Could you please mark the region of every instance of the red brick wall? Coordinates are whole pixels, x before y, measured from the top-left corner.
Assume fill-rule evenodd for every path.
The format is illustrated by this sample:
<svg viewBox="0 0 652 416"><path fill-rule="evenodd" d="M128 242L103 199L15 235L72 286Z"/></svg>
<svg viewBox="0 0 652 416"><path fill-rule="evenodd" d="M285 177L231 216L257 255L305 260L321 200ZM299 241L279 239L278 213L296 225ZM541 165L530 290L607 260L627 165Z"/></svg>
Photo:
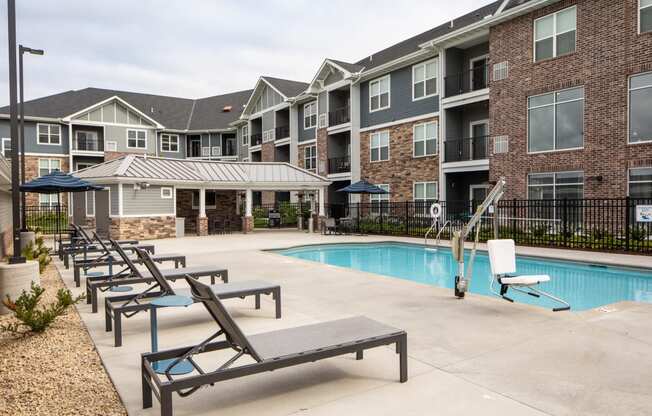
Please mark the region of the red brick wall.
<svg viewBox="0 0 652 416"><path fill-rule="evenodd" d="M405 123L381 129L360 133L361 177L375 184L390 184L390 200L396 202L411 201L413 197L413 182L439 181L439 159L438 155L417 158L413 157L413 126L419 124L430 121L438 121L436 117L415 122ZM390 132L390 141L389 160L381 162L370 162L370 138L372 133L386 130ZM363 202L368 201L368 197L364 197Z"/></svg>
<svg viewBox="0 0 652 416"><path fill-rule="evenodd" d="M524 198L527 194L527 173L572 170L583 170L585 179L584 197L625 197L627 190L627 166L644 164L649 166L652 159L652 144L628 145L627 131L628 79L630 75L652 70L652 33L638 35L637 1L589 0L564 1L493 27L490 32L490 62L509 61L509 78L491 84L490 101L491 136L509 135L509 153L491 156L490 177L493 181L501 175L506 176L508 183L508 197ZM549 92L574 86L585 86L584 112L584 149L536 154L527 154L527 96ZM540 62L533 63L533 20L572 5L577 5L577 36L576 51L568 55Z"/></svg>

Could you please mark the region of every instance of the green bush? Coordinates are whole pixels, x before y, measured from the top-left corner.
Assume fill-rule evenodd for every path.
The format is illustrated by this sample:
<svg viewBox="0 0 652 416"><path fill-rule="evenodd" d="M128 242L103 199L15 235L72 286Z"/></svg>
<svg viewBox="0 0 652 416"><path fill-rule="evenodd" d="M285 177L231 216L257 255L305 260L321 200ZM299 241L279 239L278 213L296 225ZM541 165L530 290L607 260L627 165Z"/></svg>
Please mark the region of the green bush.
<svg viewBox="0 0 652 416"><path fill-rule="evenodd" d="M44 308L38 308L39 301L45 289L32 282L30 293L23 291L15 302L11 300L9 296L3 301L4 305L13 312L18 322L11 323L4 325L0 325L0 330L16 333L22 333L21 328L28 328L28 332L40 333L46 330L57 318L65 313L68 307L79 302L85 297L83 294L74 299L69 289L59 289L57 293L57 301Z"/></svg>
<svg viewBox="0 0 652 416"><path fill-rule="evenodd" d="M648 235L647 231L643 228L640 228L635 226L630 228L629 233L630 237L632 240L641 242L642 241L646 241L648 237Z"/></svg>
<svg viewBox="0 0 652 416"><path fill-rule="evenodd" d="M281 203L279 207L279 211L281 215L281 224L297 224L298 214L298 210L296 206L289 203Z"/></svg>
<svg viewBox="0 0 652 416"><path fill-rule="evenodd" d="M33 244L31 241L23 250L21 254L28 260L38 260L39 264L39 273L43 273L48 264L51 262L51 257L49 253L49 249L45 246L43 236L38 236Z"/></svg>

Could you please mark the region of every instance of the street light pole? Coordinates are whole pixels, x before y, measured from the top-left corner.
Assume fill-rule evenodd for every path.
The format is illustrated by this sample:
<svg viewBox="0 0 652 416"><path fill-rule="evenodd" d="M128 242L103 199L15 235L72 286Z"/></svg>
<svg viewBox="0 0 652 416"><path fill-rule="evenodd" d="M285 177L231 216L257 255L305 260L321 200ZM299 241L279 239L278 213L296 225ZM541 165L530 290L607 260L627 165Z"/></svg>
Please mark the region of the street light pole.
<svg viewBox="0 0 652 416"><path fill-rule="evenodd" d="M19 91L20 101L19 105L20 111L20 152L21 158L20 162L21 178L21 184L25 184L25 173L26 169L25 156L25 145L24 114L24 93L23 60L23 55L26 53L37 55L43 55L44 51L42 50L29 48L19 44ZM22 227L21 231L28 231L26 216L26 192L21 192L21 221ZM36 133L38 138L38 130Z"/></svg>
<svg viewBox="0 0 652 416"><path fill-rule="evenodd" d="M15 0L7 0L8 18L8 36L9 66L10 124L10 132L12 145L12 149L19 149L18 130L17 97L16 60L16 15ZM9 260L9 264L25 263L25 258L21 256L20 249L20 202L19 179L19 162L18 151L12 151L11 164L12 192L12 211L13 233L13 253Z"/></svg>

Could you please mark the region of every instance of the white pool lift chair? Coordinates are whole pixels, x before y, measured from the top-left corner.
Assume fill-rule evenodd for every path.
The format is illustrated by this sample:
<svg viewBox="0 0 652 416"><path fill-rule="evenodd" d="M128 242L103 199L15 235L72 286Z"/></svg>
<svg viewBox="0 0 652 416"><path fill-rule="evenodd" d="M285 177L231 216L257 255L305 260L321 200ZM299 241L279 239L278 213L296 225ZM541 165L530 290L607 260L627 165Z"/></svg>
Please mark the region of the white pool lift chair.
<svg viewBox="0 0 652 416"><path fill-rule="evenodd" d="M506 295L509 289L511 289L538 298L543 296L565 306L553 308L554 312L561 311L570 310L570 304L550 294L535 288L538 284L550 281L550 276L546 275L515 275L516 271L516 261L515 244L514 240L509 239L491 240L487 241L491 269L490 288L491 292L510 302L514 302L514 300ZM494 287L497 282L501 286L498 293Z"/></svg>

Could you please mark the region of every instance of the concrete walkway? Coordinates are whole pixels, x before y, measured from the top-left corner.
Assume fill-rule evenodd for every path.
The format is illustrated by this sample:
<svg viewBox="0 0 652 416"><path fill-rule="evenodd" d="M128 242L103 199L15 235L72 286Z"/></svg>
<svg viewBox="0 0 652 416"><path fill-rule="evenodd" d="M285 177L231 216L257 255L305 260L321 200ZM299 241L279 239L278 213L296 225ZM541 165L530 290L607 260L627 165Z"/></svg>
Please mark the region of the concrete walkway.
<svg viewBox="0 0 652 416"><path fill-rule="evenodd" d="M410 382L398 384L398 356L389 348L372 349L361 362L352 357L341 357L223 383L201 390L189 398L174 397L175 415L421 415L650 415L652 407L652 305L629 302L583 313L558 313L471 294L464 301L455 300L450 290L291 258L259 250L327 242L387 241L388 237L324 236L293 232L262 232L246 235L239 234L154 241L158 253L179 252L187 254L189 265L221 265L228 268L231 281L262 279L283 285L283 320L273 320L273 304L265 299L261 310L253 310L253 300L230 300L225 303L246 334L254 333L361 314L408 331ZM149 320L145 313L124 322L124 346L114 349L112 334L104 331L104 313L92 314L85 303L78 308L130 415L158 415L158 402L148 411L141 410L139 354L149 350ZM196 343L214 331L214 324L200 304L188 308L163 310L159 313L160 347L166 348ZM652 267L652 258L540 249L522 249L521 254L533 254ZM72 272L61 270L65 282L72 287ZM400 238L391 240L422 242L417 239Z"/></svg>

